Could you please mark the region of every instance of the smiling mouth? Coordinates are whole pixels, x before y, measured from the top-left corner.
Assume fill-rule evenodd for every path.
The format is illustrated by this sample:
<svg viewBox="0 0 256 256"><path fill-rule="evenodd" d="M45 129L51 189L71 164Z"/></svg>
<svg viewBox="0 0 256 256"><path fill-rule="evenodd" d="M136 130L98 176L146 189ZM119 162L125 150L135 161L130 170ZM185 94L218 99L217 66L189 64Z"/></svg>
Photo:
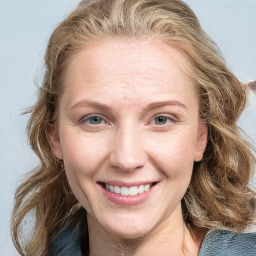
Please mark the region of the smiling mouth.
<svg viewBox="0 0 256 256"><path fill-rule="evenodd" d="M100 183L103 188L108 191L112 193L117 194L124 196L134 196L145 193L146 192L150 190L157 182L153 182L153 183L142 185L126 187L127 186L121 186L113 185L105 183Z"/></svg>

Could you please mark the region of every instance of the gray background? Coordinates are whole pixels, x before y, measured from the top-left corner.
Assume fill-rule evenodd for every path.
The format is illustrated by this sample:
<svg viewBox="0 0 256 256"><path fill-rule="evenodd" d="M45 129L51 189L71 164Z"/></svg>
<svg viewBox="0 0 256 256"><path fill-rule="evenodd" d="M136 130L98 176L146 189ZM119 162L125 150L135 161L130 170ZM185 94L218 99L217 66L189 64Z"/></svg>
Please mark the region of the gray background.
<svg viewBox="0 0 256 256"><path fill-rule="evenodd" d="M42 77L44 51L50 34L56 25L75 7L79 0L46 0L42 1L28 0L0 0L0 118L1 122L0 127L0 250L0 256L9 256L16 255L11 242L9 231L10 218L15 188L22 180L25 173L37 165L38 161L27 145L25 129L28 117L20 114L36 101L36 84L40 84ZM256 0L187 0L186 2L190 5L197 15L203 27L217 43L225 56L229 67L243 83L256 78L256 28L255 24ZM252 140L256 141L256 132L255 128L256 120L256 96L251 93L249 106L239 121L242 127Z"/></svg>

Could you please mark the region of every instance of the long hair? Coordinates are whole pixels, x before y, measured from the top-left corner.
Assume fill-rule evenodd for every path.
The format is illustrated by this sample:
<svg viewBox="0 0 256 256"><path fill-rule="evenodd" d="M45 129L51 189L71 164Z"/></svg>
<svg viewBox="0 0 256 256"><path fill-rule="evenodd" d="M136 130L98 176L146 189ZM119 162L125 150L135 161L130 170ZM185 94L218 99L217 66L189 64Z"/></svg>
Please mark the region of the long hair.
<svg viewBox="0 0 256 256"><path fill-rule="evenodd" d="M45 128L57 121L59 101L63 91L63 79L70 59L75 53L89 45L102 41L106 38L140 38L146 36L159 39L170 46L180 49L192 63L193 71L191 75L196 85L198 95L200 116L208 124L208 143L202 160L194 165L191 182L182 202L184 220L195 228L222 229L240 232L253 223L255 215L250 206L249 201L256 194L248 185L252 176L256 161L253 151L253 147L244 139L237 124L237 120L246 106L247 98L247 90L227 68L224 60L215 44L206 34L201 27L197 18L191 9L182 0L88 0L81 2L77 8L54 30L49 41L45 56L45 71L43 83L39 90L39 95L36 104L28 111L31 115L27 128L28 137L31 147L40 159L40 165L32 171L28 179L17 189L12 219L12 237L16 247L21 255L47 255L51 243L61 231L63 227L76 218L78 213L84 214L79 203L73 194L69 186L62 162L53 155L47 140ZM25 240L23 235L29 218L32 219L33 226Z"/></svg>

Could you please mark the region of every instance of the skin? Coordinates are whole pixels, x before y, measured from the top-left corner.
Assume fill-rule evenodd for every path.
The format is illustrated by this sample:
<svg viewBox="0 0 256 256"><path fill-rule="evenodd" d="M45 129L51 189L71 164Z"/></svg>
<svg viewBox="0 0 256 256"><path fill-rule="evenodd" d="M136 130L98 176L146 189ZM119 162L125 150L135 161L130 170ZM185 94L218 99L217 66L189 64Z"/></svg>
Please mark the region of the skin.
<svg viewBox="0 0 256 256"><path fill-rule="evenodd" d="M64 92L60 100L58 124L48 131L49 142L56 157L63 159L68 180L75 195L88 213L88 221L91 255L126 255L157 255L186 255L197 255L202 237L193 234L182 219L181 202L190 182L194 161L201 161L206 145L207 137L207 127L199 118L198 99L193 81L190 76L192 68L184 53L165 44L157 39L144 39L133 40L109 39L84 49L74 55L70 61L64 80ZM115 181L129 183L151 181L157 182L153 191L144 203L133 205L119 205L107 199L100 189L99 181L110 182Z"/></svg>

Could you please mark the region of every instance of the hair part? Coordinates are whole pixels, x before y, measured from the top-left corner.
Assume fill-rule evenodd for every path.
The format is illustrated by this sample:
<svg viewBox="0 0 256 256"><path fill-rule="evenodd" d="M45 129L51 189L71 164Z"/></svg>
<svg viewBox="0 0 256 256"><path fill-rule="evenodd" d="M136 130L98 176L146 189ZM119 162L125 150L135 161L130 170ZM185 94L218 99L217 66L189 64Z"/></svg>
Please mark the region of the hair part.
<svg viewBox="0 0 256 256"><path fill-rule="evenodd" d="M35 169L27 180L21 184L16 193L12 221L12 235L15 246L21 255L46 255L50 244L63 227L81 207L70 188L65 173L62 161L56 158L52 153L47 139L46 128L50 125L56 124L58 117L58 105L64 90L63 83L70 59L76 53L88 46L100 42L105 38L136 39L144 37L158 38L165 43L182 51L191 62L194 69L192 76L198 91L200 115L206 122L209 130L207 147L202 162L195 163L191 182L183 201L183 212L185 221L195 228L218 229L223 229L240 232L253 223L256 214L250 208L249 201L256 193L247 186L256 164L253 148L242 136L237 121L246 105L247 90L228 69L217 47L202 29L197 18L193 12L182 0L88 0L80 3L76 10L69 15L54 31L49 41L45 56L45 63L46 69L42 86L39 90L38 100L34 106L28 111L31 115L27 128L28 137L31 147L40 159L40 166ZM32 210L34 214L35 222L31 237L28 241L22 241L22 224L25 218Z"/></svg>

